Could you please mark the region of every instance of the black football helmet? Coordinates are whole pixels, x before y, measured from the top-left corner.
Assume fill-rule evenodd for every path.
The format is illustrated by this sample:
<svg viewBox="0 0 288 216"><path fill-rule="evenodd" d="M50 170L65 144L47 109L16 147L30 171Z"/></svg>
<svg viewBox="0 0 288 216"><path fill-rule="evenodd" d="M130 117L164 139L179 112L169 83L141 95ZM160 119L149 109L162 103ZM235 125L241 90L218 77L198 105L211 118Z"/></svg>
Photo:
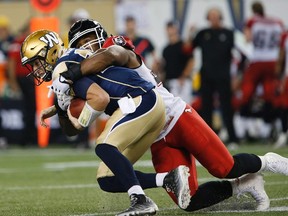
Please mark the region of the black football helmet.
<svg viewBox="0 0 288 216"><path fill-rule="evenodd" d="M108 35L104 28L103 28L99 22L89 19L81 19L77 21L71 26L71 27L68 34L69 46L71 48L76 48L77 43L80 38L86 35L91 33L95 33L97 39L90 41L81 47L86 49L89 48L91 49L91 45L92 45L97 43L100 49ZM93 52L96 50L92 50Z"/></svg>

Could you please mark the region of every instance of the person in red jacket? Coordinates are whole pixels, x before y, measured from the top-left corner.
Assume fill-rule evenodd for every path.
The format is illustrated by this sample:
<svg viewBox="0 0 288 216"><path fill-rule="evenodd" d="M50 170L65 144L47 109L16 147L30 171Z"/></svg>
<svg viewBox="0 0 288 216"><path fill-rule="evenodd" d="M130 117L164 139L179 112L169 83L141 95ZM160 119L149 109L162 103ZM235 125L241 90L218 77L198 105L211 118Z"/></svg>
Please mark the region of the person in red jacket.
<svg viewBox="0 0 288 216"><path fill-rule="evenodd" d="M22 66L20 52L22 43L30 31L29 27L30 26L26 25L21 29L20 33L9 47L8 54L7 73L8 71L8 83L12 91L16 93L20 93L22 95L23 105L23 115L24 127L23 136L20 145L24 146L29 145L35 145L37 142L37 132L35 122L36 111L35 88L34 80L26 77L29 73L26 67Z"/></svg>

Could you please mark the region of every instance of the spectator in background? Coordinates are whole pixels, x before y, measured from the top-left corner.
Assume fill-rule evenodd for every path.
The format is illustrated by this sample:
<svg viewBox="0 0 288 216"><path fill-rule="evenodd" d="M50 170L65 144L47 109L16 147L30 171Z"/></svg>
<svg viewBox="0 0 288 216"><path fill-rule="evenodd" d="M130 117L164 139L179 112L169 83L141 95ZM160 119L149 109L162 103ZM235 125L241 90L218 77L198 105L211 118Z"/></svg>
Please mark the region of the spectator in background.
<svg viewBox="0 0 288 216"><path fill-rule="evenodd" d="M0 18L0 49L4 54L7 57L8 50L9 46L12 42L14 40L14 36L10 33L9 25L10 25L8 18L5 16L1 15Z"/></svg>
<svg viewBox="0 0 288 216"><path fill-rule="evenodd" d="M152 60L151 65L153 71L158 71L159 63L159 62L156 55L154 46L150 39L146 37L138 35L137 30L137 24L135 18L132 16L127 16L125 20L125 23L126 27L124 35L131 39L135 47L135 52L140 55L147 64L147 58L152 56Z"/></svg>
<svg viewBox="0 0 288 216"><path fill-rule="evenodd" d="M179 27L178 23L173 21L169 21L166 25L166 29L168 40L168 44L164 47L162 55L163 57L163 66L165 77L165 84L169 90L174 96L178 96L182 98L186 103L191 104L192 100L192 85L191 74L193 67L193 57L191 53L191 47L184 43L180 36Z"/></svg>
<svg viewBox="0 0 288 216"><path fill-rule="evenodd" d="M216 8L211 8L207 14L207 19L210 25L210 27L204 29L197 33L192 42L193 48L199 47L202 52L202 65L200 71L201 81L200 94L202 99L202 103L200 113L209 126L213 128L212 121L212 115L214 108L214 101L215 93L218 93L220 105L220 108L222 112L223 121L227 130L229 138L227 143L231 148L236 146L238 142L238 138L236 136L233 121L233 115L234 115L231 101L232 97L231 82L231 76L230 71L232 56L232 50L234 46L234 40L233 31L222 26L222 20L223 18L220 10Z"/></svg>
<svg viewBox="0 0 288 216"><path fill-rule="evenodd" d="M29 25L25 25L20 31L19 35L15 39L13 43L9 46L8 53L8 60L7 69L8 77L7 81L12 91L21 93L23 102L23 117L24 125L23 138L21 144L22 146L26 146L29 144L37 144L37 132L35 124L36 109L35 94L35 87L34 80L30 79L26 79L29 72L23 65L22 67L20 52L22 43L26 37L30 32Z"/></svg>
<svg viewBox="0 0 288 216"><path fill-rule="evenodd" d="M6 71L7 61L8 49L9 45L13 42L14 38L14 37L10 32L9 25L10 25L9 21L7 17L2 15L1 17L0 15L0 97L4 97L6 86Z"/></svg>
<svg viewBox="0 0 288 216"><path fill-rule="evenodd" d="M7 74L6 76L7 60L8 48L11 43L13 42L14 38L14 36L10 33L10 29L9 28L10 24L9 20L6 16L2 15L0 15L0 98L5 98L3 97L9 96L9 92L7 86ZM1 137L4 135L2 129L1 124L2 118L0 118L0 149L6 148L7 146L7 141L5 137Z"/></svg>
<svg viewBox="0 0 288 216"><path fill-rule="evenodd" d="M6 58L3 51L1 49L0 52L0 96L1 98L4 94L5 87L6 83Z"/></svg>

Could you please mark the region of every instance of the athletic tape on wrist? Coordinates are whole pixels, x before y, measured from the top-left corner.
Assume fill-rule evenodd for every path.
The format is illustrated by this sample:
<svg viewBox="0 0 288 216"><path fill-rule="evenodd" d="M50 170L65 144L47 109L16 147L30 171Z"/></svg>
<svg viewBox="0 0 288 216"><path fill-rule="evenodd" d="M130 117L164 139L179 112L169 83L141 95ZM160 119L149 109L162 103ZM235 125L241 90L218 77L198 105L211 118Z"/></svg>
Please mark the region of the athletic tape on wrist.
<svg viewBox="0 0 288 216"><path fill-rule="evenodd" d="M88 127L96 118L104 112L105 111L98 111L92 108L86 101L86 102L82 110L78 119L79 124L84 127Z"/></svg>

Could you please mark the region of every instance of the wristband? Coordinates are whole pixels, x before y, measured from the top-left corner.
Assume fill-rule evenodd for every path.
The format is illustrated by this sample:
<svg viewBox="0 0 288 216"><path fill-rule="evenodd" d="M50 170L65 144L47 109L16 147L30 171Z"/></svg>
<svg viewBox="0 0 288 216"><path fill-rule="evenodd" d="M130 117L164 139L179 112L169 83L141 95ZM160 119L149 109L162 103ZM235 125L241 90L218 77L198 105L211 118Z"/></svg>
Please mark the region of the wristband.
<svg viewBox="0 0 288 216"><path fill-rule="evenodd" d="M79 117L78 118L78 122L81 126L86 127L87 127L100 115L105 111L98 111L92 108L86 101L86 102L81 112Z"/></svg>

